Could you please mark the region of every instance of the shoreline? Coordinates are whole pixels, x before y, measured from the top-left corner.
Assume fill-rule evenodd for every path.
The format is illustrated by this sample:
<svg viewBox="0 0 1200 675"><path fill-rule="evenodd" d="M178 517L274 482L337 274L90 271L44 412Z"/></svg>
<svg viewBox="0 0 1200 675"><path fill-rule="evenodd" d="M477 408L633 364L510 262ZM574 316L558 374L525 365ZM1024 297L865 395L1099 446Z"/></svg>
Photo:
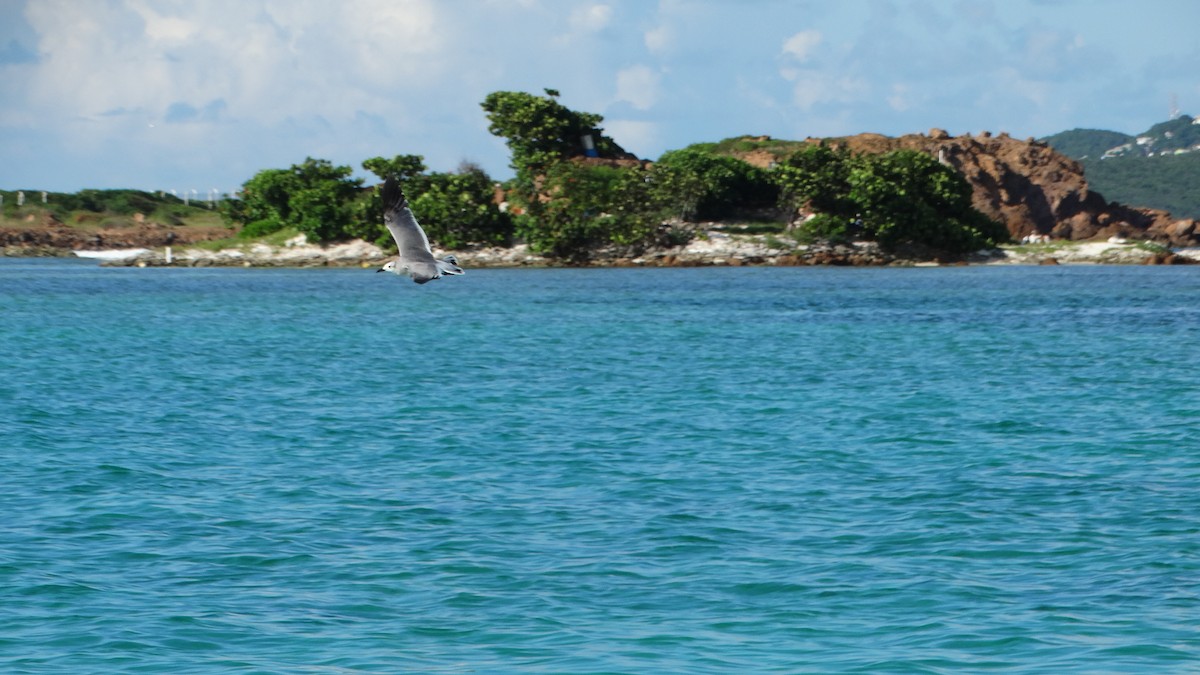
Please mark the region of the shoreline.
<svg viewBox="0 0 1200 675"><path fill-rule="evenodd" d="M435 249L435 256L453 253L466 268L565 267L688 267L711 266L892 266L915 267L978 265L1200 264L1200 249L1172 249L1119 239L1086 242L1058 241L1040 244L1008 245L989 251L980 251L961 260L923 260L884 253L873 242L856 242L851 244L799 246L772 236L733 234L709 229L684 246L655 249L635 256L616 251L601 251L584 263L567 263L530 252L524 243L509 248L493 247L450 251ZM256 243L216 250L192 246L126 249L13 251L11 246L2 253L10 257L73 256L97 260L100 266L135 267L368 267L381 265L392 257L377 246L361 240L325 245L308 244L301 235L278 246Z"/></svg>

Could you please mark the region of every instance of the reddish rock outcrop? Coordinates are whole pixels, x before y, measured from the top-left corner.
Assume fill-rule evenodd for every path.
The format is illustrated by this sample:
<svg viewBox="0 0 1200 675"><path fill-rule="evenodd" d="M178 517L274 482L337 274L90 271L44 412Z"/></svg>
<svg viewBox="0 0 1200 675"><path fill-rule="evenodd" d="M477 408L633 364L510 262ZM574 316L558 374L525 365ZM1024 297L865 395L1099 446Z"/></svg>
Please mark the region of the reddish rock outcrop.
<svg viewBox="0 0 1200 675"><path fill-rule="evenodd" d="M1174 219L1166 211L1131 207L1107 201L1099 194L1089 189L1082 166L1076 161L1033 139L1017 140L1004 133L952 136L942 129L932 129L929 134L914 134L897 137L869 134L825 140L836 145L843 145L854 152L881 153L899 149L910 149L928 153L961 172L972 186L974 206L988 216L1005 224L1014 240L1035 234L1061 239L1082 240L1117 236L1132 239L1146 239L1177 246L1200 245L1200 227L1194 219ZM760 158L747 156L747 161L755 162ZM815 144L820 139L807 139Z"/></svg>

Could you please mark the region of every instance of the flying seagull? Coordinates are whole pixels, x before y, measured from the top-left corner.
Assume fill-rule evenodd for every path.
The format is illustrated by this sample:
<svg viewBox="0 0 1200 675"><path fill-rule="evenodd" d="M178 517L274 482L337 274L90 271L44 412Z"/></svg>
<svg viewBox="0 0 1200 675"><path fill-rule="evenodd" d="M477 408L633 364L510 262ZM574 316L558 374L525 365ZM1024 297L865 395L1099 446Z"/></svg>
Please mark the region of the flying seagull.
<svg viewBox="0 0 1200 675"><path fill-rule="evenodd" d="M378 272L388 272L398 275L408 274L415 283L422 284L444 275L460 275L464 272L453 255L448 255L439 260L434 258L426 235L417 221L397 181L392 177L387 177L382 189L382 198L384 209L384 223L395 239L398 249L398 258L385 264Z"/></svg>

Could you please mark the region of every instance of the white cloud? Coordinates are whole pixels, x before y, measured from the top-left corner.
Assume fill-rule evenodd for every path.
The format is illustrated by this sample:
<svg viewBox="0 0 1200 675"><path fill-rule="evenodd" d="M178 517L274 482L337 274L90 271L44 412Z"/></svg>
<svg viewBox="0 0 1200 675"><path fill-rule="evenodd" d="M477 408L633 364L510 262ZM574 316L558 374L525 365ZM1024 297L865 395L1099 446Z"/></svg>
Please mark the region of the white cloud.
<svg viewBox="0 0 1200 675"><path fill-rule="evenodd" d="M593 4L579 7L573 10L569 17L569 24L572 30L576 32L587 33L600 31L607 27L612 18L612 7L604 4Z"/></svg>
<svg viewBox="0 0 1200 675"><path fill-rule="evenodd" d="M864 100L870 87L865 80L855 77L835 75L827 72L805 70L795 71L789 79L794 83L792 100L795 105L803 110L809 110L815 105L828 103L847 104Z"/></svg>
<svg viewBox="0 0 1200 675"><path fill-rule="evenodd" d="M784 54L788 55L801 62L808 61L816 49L823 41L823 35L817 30L806 30L797 33L785 40L782 50Z"/></svg>
<svg viewBox="0 0 1200 675"><path fill-rule="evenodd" d="M422 0L409 0L403 3L392 0L343 0L335 5L342 9L334 15L336 23L323 38L346 49L349 65L376 84L397 84L406 79L421 75L428 68L429 62L425 57L437 54L442 46L439 36L438 18L432 5Z"/></svg>
<svg viewBox="0 0 1200 675"><path fill-rule="evenodd" d="M605 120L605 134L613 139L626 150L644 159L653 159L663 152L660 129L657 123L646 121L616 119L618 120Z"/></svg>
<svg viewBox="0 0 1200 675"><path fill-rule="evenodd" d="M662 53L668 50L673 40L673 35L671 30L666 24L646 31L643 36L643 40L646 47L651 53L658 54Z"/></svg>
<svg viewBox="0 0 1200 675"><path fill-rule="evenodd" d="M380 100L378 92L383 86L396 88L437 76L436 55L443 46L438 39L437 16L430 0L349 0L333 3L262 0L258 2L213 2L182 6L144 0L104 3L82 13L74 2L39 0L28 5L27 18L40 37L41 64L32 100L37 106L68 108L90 120L114 110L136 111L157 118L178 103L198 109L223 107L231 114L268 122L295 116L344 116Z"/></svg>
<svg viewBox="0 0 1200 675"><path fill-rule="evenodd" d="M887 99L888 105L894 110L898 112L903 112L912 107L911 93L910 86L903 84L894 84L891 89L891 93Z"/></svg>
<svg viewBox="0 0 1200 675"><path fill-rule="evenodd" d="M660 76L646 65L636 65L619 71L616 76L616 100L629 102L636 108L640 110L646 110L652 107L658 99L660 84Z"/></svg>
<svg viewBox="0 0 1200 675"><path fill-rule="evenodd" d="M139 15L145 23L145 34L153 42L173 43L177 44L185 42L197 32L198 27L195 23L179 17L165 16L149 6L146 2L142 2L131 0L129 8Z"/></svg>
<svg viewBox="0 0 1200 675"><path fill-rule="evenodd" d="M928 128L1000 128L1037 135L1082 125L1136 132L1153 122L1142 110L1165 108L1166 92L1179 92L1184 110L1196 112L1200 89L1184 64L1196 62L1186 22L1153 23L1148 14L1111 2L1090 21L1025 0L974 0L848 3L763 2L755 4L755 30L736 30L747 14L741 3L700 0L485 0L467 3L441 0L98 0L0 0L0 157L0 183L28 185L33 177L64 187L128 180L136 187L154 187L162 174L227 176L211 183L225 185L245 180L261 168L285 166L309 155L354 165L364 157L409 152L422 154L433 170L450 170L464 157L479 161L500 178L509 170L505 143L490 134L478 104L490 91L559 89L570 108L634 118L607 122L615 137L640 155L663 151L659 137L678 146L747 132L779 135L872 130L893 134ZM764 41L763 26L788 27Z"/></svg>

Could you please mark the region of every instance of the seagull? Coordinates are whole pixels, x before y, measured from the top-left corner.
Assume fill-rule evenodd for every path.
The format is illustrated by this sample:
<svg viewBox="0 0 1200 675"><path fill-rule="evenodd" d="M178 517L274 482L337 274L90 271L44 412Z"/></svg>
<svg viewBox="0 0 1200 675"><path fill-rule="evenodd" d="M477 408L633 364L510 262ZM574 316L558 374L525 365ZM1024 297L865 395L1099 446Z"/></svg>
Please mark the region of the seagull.
<svg viewBox="0 0 1200 675"><path fill-rule="evenodd" d="M388 272L398 275L408 274L416 284L420 285L444 275L460 275L465 273L453 255L448 255L439 260L434 258L426 235L416 219L401 188L394 177L387 177L382 189L382 198L384 209L384 223L397 243L399 258L386 264L376 272Z"/></svg>

